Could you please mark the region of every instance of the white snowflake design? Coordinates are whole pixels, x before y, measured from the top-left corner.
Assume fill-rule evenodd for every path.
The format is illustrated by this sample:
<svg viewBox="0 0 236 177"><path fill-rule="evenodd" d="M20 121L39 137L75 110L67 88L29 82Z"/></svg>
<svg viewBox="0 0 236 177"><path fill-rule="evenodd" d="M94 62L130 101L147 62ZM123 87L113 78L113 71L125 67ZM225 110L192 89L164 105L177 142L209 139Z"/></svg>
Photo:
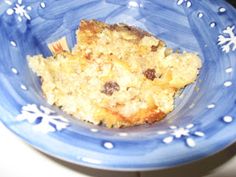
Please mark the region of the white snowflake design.
<svg viewBox="0 0 236 177"><path fill-rule="evenodd" d="M18 1L14 4L9 0L5 0L5 3L9 4L7 5L12 5L14 6L12 7L14 8L10 8L5 12L9 15L15 15L13 14L17 15L17 19L21 22L23 19L24 18L25 18L29 20L31 20L31 18L29 14L27 13L33 9L29 6L25 7L27 6L23 5L23 1L21 0L16 0Z"/></svg>
<svg viewBox="0 0 236 177"><path fill-rule="evenodd" d="M177 5L181 5L185 4L187 8L190 8L192 4L190 0L177 0Z"/></svg>
<svg viewBox="0 0 236 177"><path fill-rule="evenodd" d="M232 50L233 51L235 51L236 49L236 34L234 32L235 26L228 26L223 32L224 34L223 35L219 35L218 38L218 45L220 45L223 52L228 53Z"/></svg>
<svg viewBox="0 0 236 177"><path fill-rule="evenodd" d="M38 106L34 104L29 104L27 105L22 107L21 114L17 115L16 119L19 121L22 121L26 120L30 123L35 125L33 126L35 130L40 131L44 133L59 131L63 130L64 129L69 126L68 120L63 117L59 115L56 115L55 112L46 107L42 106Z"/></svg>
<svg viewBox="0 0 236 177"><path fill-rule="evenodd" d="M196 146L196 142L194 141L194 137L202 137L206 135L203 132L199 131L195 131L191 130L193 129L195 125L193 124L189 124L185 127L170 126L168 131L159 131L158 134L169 135L162 140L165 144L169 144L173 142L176 139L184 139L185 142L188 147L194 147Z"/></svg>

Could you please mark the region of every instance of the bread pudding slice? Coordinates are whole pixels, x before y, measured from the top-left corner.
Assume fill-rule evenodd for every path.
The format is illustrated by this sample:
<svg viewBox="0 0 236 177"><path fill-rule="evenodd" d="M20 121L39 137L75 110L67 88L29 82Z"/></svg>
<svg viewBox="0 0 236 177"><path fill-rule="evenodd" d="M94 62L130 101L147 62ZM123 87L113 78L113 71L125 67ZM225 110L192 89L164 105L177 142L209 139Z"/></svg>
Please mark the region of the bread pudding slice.
<svg viewBox="0 0 236 177"><path fill-rule="evenodd" d="M166 47L165 43L152 35L137 28L128 26L124 24L117 24L111 25L101 22L93 20L86 21L84 20L80 22L80 27L76 33L77 37L77 43L71 52L63 49L65 45L65 39L62 46L59 41L59 45L53 47L49 46L54 54L53 56L46 58L40 55L28 58L29 65L32 69L42 80L42 90L48 102L58 106L67 113L72 115L76 118L96 124L103 124L109 127L124 127L156 122L164 118L170 112L174 109L174 99L175 95L178 90L195 81L201 67L201 59L195 54L174 52L170 49Z"/></svg>

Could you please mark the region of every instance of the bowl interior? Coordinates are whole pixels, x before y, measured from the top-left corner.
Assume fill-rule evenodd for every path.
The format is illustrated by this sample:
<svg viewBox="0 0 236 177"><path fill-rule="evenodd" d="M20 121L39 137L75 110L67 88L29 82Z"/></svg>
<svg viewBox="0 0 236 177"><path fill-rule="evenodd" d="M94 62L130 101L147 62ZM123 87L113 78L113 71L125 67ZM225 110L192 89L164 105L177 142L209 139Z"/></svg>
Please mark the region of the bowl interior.
<svg viewBox="0 0 236 177"><path fill-rule="evenodd" d="M234 75L228 74L227 76L224 69L233 67L234 63L228 58L221 62L219 58L222 54L213 41L218 35L212 35L210 31L206 31L199 25L205 21L199 22L198 12L194 11L188 16L184 15L184 10L176 6L176 2L164 2L160 5L154 1L124 1L108 0L106 3L102 1L72 1L65 5L65 1L60 0L49 4L44 8L38 8L38 12L31 20L24 23L18 24L18 28L13 27L13 20L5 20L0 24L10 32L5 34L6 38L2 39L8 42L13 40L17 44L17 48L12 48L6 55L10 53L11 57L8 62L4 62L5 71L10 73L14 68L18 70L17 79L10 74L8 79L10 83L19 95L18 100L15 100L19 109L24 104L33 103L49 107L70 120L73 124L72 129L77 130L89 135L92 128L100 131L99 136L110 136L115 132L129 132L132 138L149 135L153 135L158 131L166 129L173 125L184 127L190 124L201 124L201 127L209 127L211 123L223 116L232 108L222 103L219 107L219 103L225 102L233 104L233 100L227 95L232 92L231 88L226 88L225 82L233 80ZM168 47L174 48L176 50L194 52L198 53L202 59L203 65L199 76L196 82L185 88L181 94L176 98L174 111L167 116L164 120L154 124L122 129L108 129L104 127L93 125L76 120L62 112L56 107L48 105L43 96L40 86L40 79L28 68L26 56L40 54L47 56L52 55L46 45L65 36L71 49L76 43L75 33L81 19L95 19L110 23L116 23L120 22L139 27L153 34L166 42ZM209 35L211 39L207 40L203 40L205 35ZM13 39L16 35L18 39ZM115 137L119 139L125 137Z"/></svg>

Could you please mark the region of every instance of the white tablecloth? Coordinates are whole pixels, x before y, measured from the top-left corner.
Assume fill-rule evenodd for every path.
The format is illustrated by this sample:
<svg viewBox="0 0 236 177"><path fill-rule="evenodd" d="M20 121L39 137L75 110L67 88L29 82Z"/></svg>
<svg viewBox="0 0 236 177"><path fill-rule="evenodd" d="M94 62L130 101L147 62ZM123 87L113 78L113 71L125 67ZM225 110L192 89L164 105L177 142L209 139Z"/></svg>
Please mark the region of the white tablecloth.
<svg viewBox="0 0 236 177"><path fill-rule="evenodd" d="M234 156L236 153L236 145L231 146L224 151L214 156L193 164L182 167L166 170L147 172L117 172L97 170L83 167L61 161L48 156L32 148L26 144L20 139L6 128L0 123L0 177L68 177L86 177L90 176L101 177L194 177L198 177L202 176L207 177L236 177L236 156Z"/></svg>

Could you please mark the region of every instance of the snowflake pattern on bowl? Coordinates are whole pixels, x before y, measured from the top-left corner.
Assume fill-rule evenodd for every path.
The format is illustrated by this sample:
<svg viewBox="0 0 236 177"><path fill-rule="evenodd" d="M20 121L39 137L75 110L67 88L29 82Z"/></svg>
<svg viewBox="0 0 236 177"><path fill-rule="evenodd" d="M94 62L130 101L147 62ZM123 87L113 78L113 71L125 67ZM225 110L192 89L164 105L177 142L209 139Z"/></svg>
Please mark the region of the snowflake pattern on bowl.
<svg viewBox="0 0 236 177"><path fill-rule="evenodd" d="M60 115L55 114L55 112L48 108L43 106L38 106L34 104L29 104L27 105L22 107L21 114L17 115L16 119L19 121L23 121L26 120L30 123L33 124L33 128L38 131L45 133L51 132L60 131L64 129L69 126L69 121Z"/></svg>
<svg viewBox="0 0 236 177"><path fill-rule="evenodd" d="M15 3L13 3L9 0L5 0L5 1L8 5L12 6L14 7L12 7L8 9L7 9L6 13L11 16L12 15L16 15L18 20L21 22L23 19L24 18L29 19L27 20L31 20L31 18L29 14L29 10L30 11L32 10L31 6L27 6L27 7L23 4L23 0L17 0L17 2Z"/></svg>
<svg viewBox="0 0 236 177"><path fill-rule="evenodd" d="M179 139L183 139L188 147L195 147L196 145L196 141L195 143L194 137L204 137L205 135L206 134L201 131L198 131L194 130L193 132L193 128L195 128L194 124L188 124L187 126L183 127L178 127L173 125L168 128L171 130L163 131L158 132L158 134L162 134L169 135L162 140L165 144L169 144L173 142L175 140Z"/></svg>
<svg viewBox="0 0 236 177"><path fill-rule="evenodd" d="M236 33L234 33L235 26L229 26L224 30L223 31L223 35L219 35L218 38L218 45L220 45L223 52L228 53L231 51L235 51L236 49Z"/></svg>

